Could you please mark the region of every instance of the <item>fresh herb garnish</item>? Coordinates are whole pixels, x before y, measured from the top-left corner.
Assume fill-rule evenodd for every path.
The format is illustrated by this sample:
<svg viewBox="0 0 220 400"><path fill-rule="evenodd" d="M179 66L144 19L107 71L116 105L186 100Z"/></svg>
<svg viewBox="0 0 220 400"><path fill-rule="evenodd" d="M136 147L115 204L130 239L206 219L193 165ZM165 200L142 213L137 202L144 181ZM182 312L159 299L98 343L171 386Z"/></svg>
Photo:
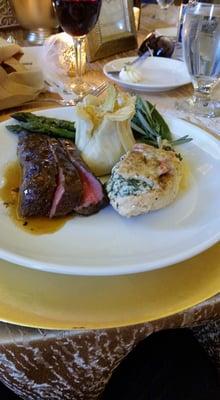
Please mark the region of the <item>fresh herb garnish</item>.
<svg viewBox="0 0 220 400"><path fill-rule="evenodd" d="M136 100L136 112L131 122L132 129L135 136L138 140L158 148L170 146L171 147L186 143L191 141L192 139L187 135L175 140L172 139L172 134L167 124L161 115L156 109L155 106L148 101L144 101L139 95Z"/></svg>

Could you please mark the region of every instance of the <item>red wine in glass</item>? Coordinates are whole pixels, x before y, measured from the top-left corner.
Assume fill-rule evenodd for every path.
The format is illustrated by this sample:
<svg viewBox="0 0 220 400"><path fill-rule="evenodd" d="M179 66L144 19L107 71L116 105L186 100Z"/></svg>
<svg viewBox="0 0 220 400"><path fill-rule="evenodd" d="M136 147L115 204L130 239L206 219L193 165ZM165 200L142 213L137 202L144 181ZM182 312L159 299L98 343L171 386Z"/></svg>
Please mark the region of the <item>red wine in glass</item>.
<svg viewBox="0 0 220 400"><path fill-rule="evenodd" d="M84 94L88 89L88 85L82 81L81 65L82 55L82 44L85 39L86 34L88 34L94 27L97 23L101 8L102 0L53 0L55 7L57 16L60 24L64 31L74 37L74 41L76 56L76 77L75 82L72 86L73 91L79 94Z"/></svg>
<svg viewBox="0 0 220 400"><path fill-rule="evenodd" d="M74 36L82 36L88 34L95 25L98 19L100 11L101 5L101 0L56 0L54 1L59 22L65 32Z"/></svg>

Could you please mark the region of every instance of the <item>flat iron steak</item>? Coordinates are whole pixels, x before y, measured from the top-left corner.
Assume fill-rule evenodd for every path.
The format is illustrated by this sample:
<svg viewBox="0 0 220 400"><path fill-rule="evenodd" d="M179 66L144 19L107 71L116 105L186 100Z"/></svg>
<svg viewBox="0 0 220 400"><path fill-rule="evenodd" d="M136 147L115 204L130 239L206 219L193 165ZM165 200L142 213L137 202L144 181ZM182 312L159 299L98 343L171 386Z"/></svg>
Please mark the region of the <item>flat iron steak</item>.
<svg viewBox="0 0 220 400"><path fill-rule="evenodd" d="M98 211L107 204L107 199L101 183L89 170L83 162L78 151L72 142L68 140L59 140L43 135L36 134L25 131L19 134L18 150L17 151L19 160L23 171L20 189L20 200L19 205L20 213L23 217L38 216L45 216L51 218L57 216L64 216L74 211L80 214L86 215L90 215Z"/></svg>

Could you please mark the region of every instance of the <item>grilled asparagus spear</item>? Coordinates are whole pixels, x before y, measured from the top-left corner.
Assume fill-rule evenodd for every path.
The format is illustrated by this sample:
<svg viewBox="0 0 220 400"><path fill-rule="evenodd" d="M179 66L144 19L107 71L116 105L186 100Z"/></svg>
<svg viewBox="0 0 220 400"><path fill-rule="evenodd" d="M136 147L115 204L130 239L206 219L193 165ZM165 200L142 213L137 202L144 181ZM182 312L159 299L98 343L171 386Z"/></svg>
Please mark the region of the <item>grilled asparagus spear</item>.
<svg viewBox="0 0 220 400"><path fill-rule="evenodd" d="M45 124L51 126L58 127L56 128L66 129L70 131L75 131L75 126L74 122L72 122L60 119L46 117L42 116L38 116L29 112L18 112L11 115L12 118L15 119L20 122L28 123Z"/></svg>
<svg viewBox="0 0 220 400"><path fill-rule="evenodd" d="M47 135L59 138L65 138L74 140L75 136L75 126L74 122L67 121L54 118L50 118L46 117L38 116L28 112L20 112L12 115L12 119L13 118L19 121L19 125L8 125L7 128L10 131L18 134L24 130L30 132L42 134L47 134Z"/></svg>
<svg viewBox="0 0 220 400"><path fill-rule="evenodd" d="M75 134L75 129L74 131L70 131L66 129L61 128L44 124L43 125L35 123L27 122L29 123L24 123L20 122L20 125L8 125L7 128L10 132L17 134L18 134L25 130L26 131L30 133L34 133L45 134L49 136L52 136L56 138L64 138L74 140Z"/></svg>

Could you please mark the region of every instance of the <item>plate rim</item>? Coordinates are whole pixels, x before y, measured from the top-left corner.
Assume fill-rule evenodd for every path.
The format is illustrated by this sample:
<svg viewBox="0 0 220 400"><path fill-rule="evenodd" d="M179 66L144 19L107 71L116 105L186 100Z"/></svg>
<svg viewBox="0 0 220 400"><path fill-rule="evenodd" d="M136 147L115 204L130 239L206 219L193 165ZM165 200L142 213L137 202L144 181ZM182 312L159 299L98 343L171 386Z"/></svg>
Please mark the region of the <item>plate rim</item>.
<svg viewBox="0 0 220 400"><path fill-rule="evenodd" d="M124 265L120 266L109 265L102 267L93 265L92 267L76 265L63 265L52 263L44 262L31 258L20 256L10 252L4 251L0 246L0 258L13 264L17 264L26 268L63 275L92 276L110 276L131 275L137 273L143 273L161 269L172 266L179 263L190 259L204 252L216 244L220 241L220 233L214 236L213 238L206 241L199 245L195 246L189 251L186 250L178 256L171 256L164 258L162 263L159 261L153 261L147 269L145 267L146 263L142 263L129 266L126 266L126 272L124 271L125 267Z"/></svg>
<svg viewBox="0 0 220 400"><path fill-rule="evenodd" d="M0 247L0 258L15 264L18 264L27 268L32 269L49 272L68 275L95 276L111 276L132 274L160 269L170 266L193 257L203 252L220 241L220 230L213 237L203 241L202 244L198 244L188 250L182 251L180 255L176 256L169 256L163 259L165 261L154 261L146 268L146 262L142 262L138 264L133 264L129 266L126 266L126 273L124 265L119 266L105 265L105 267L96 266L94 265L91 267L79 265L63 265L35 260L34 258L26 257L9 252ZM192 127L201 133L206 138L208 137L213 143L219 147L219 140L203 129L189 122L177 117L173 117L165 116L166 120L172 119L174 121L183 123ZM60 107L34 111L35 114L45 113L53 111L57 113L61 110L66 109L65 107ZM8 120L0 122L0 126L5 125Z"/></svg>

